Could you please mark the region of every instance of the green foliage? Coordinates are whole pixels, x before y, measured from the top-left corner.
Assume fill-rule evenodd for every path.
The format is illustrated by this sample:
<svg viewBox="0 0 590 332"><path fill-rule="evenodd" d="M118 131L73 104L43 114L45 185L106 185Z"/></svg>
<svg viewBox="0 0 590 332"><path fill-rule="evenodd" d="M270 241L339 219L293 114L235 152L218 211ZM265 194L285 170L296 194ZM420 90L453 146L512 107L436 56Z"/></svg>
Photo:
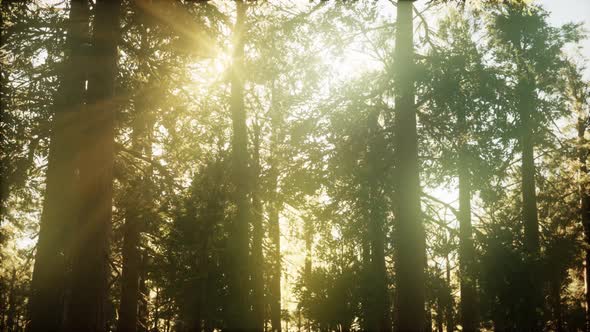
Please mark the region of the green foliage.
<svg viewBox="0 0 590 332"><path fill-rule="evenodd" d="M396 265L395 238L397 203L404 192L396 192L396 91L394 82L395 8L391 1L299 3L247 2L244 71L244 109L248 140L248 161L243 165L232 165L231 69L235 10L234 2L125 1L120 30L117 81L113 220L109 257L110 269L106 326L114 328L119 313L126 213L135 208L141 221L139 250L141 254L145 329L175 331L227 329L230 300L229 227L236 218L236 187L230 170L247 168L248 204L262 200L263 266L249 267L264 271L264 301L270 297L269 279L281 262L283 326L343 331L368 329L376 274L372 267L377 239L383 243L385 313L396 312ZM576 56L565 56L567 47L585 40L581 24L550 25L550 12L527 2L459 1L460 7L438 1L417 10L415 19L416 93L420 175L427 244L426 270L427 306L432 327L456 330L461 323L458 205L455 199L460 168L466 169L470 182L480 328L521 331L533 306L523 300L537 295L543 304L538 311L544 330L584 330L584 256L589 246L582 223L580 202L590 183L581 166L586 165L589 90ZM0 331L11 316L13 326L25 327L33 253L42 210L49 142L60 80L64 71L67 3L2 1L0 157ZM522 126L519 108L528 87L535 148L537 208L541 241L540 256L534 259L524 250L520 165ZM280 227L281 258L274 262L271 229ZM542 287L533 289L531 275L540 276ZM437 10L444 14L435 22L427 18ZM269 321L270 305L265 301L265 321ZM278 220L271 220L274 207L278 209ZM254 156L259 156L260 168L255 168Z"/></svg>

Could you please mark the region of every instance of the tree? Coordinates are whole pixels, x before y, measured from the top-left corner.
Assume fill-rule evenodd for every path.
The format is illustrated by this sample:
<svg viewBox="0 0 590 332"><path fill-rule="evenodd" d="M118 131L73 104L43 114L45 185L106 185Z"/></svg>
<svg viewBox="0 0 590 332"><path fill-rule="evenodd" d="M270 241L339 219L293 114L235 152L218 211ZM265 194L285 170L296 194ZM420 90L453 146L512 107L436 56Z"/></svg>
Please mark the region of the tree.
<svg viewBox="0 0 590 332"><path fill-rule="evenodd" d="M499 169L503 166L496 156L501 153L504 145L495 145L491 142L503 134L501 110L498 101L504 92L500 87L503 83L497 77L497 72L484 62L485 53L472 38L482 19L465 9L463 12L453 11L438 24L439 42L431 51L425 64L427 72L420 82L425 94L429 96L426 109L420 116L430 123L428 127L425 144L436 147L439 163L430 170L434 181L456 180L458 189L458 210L453 212L459 223L459 265L461 326L469 332L478 329L477 296L477 258L473 240L472 211L471 201L475 191L484 189L493 177L495 169Z"/></svg>
<svg viewBox="0 0 590 332"><path fill-rule="evenodd" d="M65 326L65 331L105 331L105 306L107 294L109 234L111 223L113 184L113 173L116 97L114 89L117 72L117 46L119 38L119 15L121 3L119 0L103 0L96 3L94 26L92 41L92 60L95 65L88 75L87 105L80 128L85 134L81 140L82 146L79 157L79 183L80 207L71 240L72 246L72 256L71 297L68 304L68 314Z"/></svg>
<svg viewBox="0 0 590 332"><path fill-rule="evenodd" d="M78 187L76 174L78 170L76 163L77 156L81 147L78 145L83 130L80 123L81 114L84 103L86 72L86 52L85 41L88 37L89 10L87 0L76 0L71 2L67 35L67 53L62 69L60 89L54 106L55 110L53 118L47 175L47 185L36 253L31 293L30 308L31 331L57 331L61 330L65 292L63 280L67 278L68 260L72 253L70 248L64 244L74 235L70 232L75 224L77 209Z"/></svg>
<svg viewBox="0 0 590 332"><path fill-rule="evenodd" d="M271 139L270 146L269 177L270 197L268 219L268 229L271 245L271 251L269 255L272 260L269 280L270 316L272 331L277 332L281 332L281 270L282 266L281 261L280 222L280 213L282 206L282 200L278 197L279 193L278 183L280 167L280 160L279 147L281 143L280 129L281 117L278 100L280 99L278 90L273 85L270 110L271 124Z"/></svg>
<svg viewBox="0 0 590 332"><path fill-rule="evenodd" d="M521 4L512 4L501 7L492 24L492 39L497 47L496 57L501 61L508 61L508 52L516 54L509 75L515 83L513 87L514 107L518 130L516 134L521 154L521 180L522 220L524 227L524 244L528 257L530 283L531 287L524 301L532 304L527 309L528 321L523 329L534 330L539 328L538 310L541 305L541 291L543 282L538 276L538 265L540 250L539 228L536 185L535 146L539 145L541 137L538 128L552 119L553 112L540 112L554 93L557 74L562 64L561 54L563 46L571 37L571 27L559 28L550 27L546 20L547 14L542 9ZM543 91L547 97L542 96L538 91Z"/></svg>
<svg viewBox="0 0 590 332"><path fill-rule="evenodd" d="M404 0L397 3L397 23L394 72L396 112L395 116L396 164L395 173L396 189L396 234L395 238L396 252L396 286L398 331L423 331L425 317L424 310L424 296L425 274L423 265L416 263L423 261L425 256L425 242L424 231L421 218L420 195L420 188L416 121L415 88L415 73L413 49L413 2Z"/></svg>
<svg viewBox="0 0 590 332"><path fill-rule="evenodd" d="M232 222L228 247L228 259L230 266L230 278L229 291L231 295L227 318L227 326L230 331L236 331L250 324L248 298L249 284L248 280L249 272L248 264L249 246L249 223L251 216L251 210L248 195L250 191L249 185L251 176L249 167L247 146L248 140L246 122L246 111L244 105L244 82L245 78L244 65L244 40L246 33L246 28L245 24L247 5L240 1L236 1L236 21L233 33L233 49L231 73L231 89L230 108L232 116L232 126L233 130L232 143L232 180L235 190L234 197L236 208L235 218Z"/></svg>
<svg viewBox="0 0 590 332"><path fill-rule="evenodd" d="M0 236L0 330L21 330L28 325L25 306L40 308L34 296L56 294L48 311L58 331L150 330L188 332L224 330L390 331L519 330L582 330L587 320L584 280L587 167L587 95L581 69L568 65L563 54L569 41L580 41L579 24L552 27L542 8L519 1L434 1L423 7L410 1L286 3L274 0L264 3L98 0L76 25L93 28L92 38L71 41L70 7L60 4L3 2L1 65ZM62 268L49 276L60 287L46 290L41 266ZM440 9L450 12L435 25L429 14ZM56 126L64 113L72 117L71 126ZM85 64L76 72L65 71L76 59ZM78 105L79 112L60 112L66 104ZM523 208L534 202L536 221ZM32 289L29 274L33 263L37 265ZM81 75L69 90L68 76ZM39 248L33 247L40 223ZM57 263L47 265L44 254Z"/></svg>
<svg viewBox="0 0 590 332"><path fill-rule="evenodd" d="M252 170L253 181L251 190L252 202L252 244L251 263L250 267L251 271L252 293L252 305L253 309L252 316L252 325L255 330L260 331L264 330L265 311L264 276L263 236L264 236L263 221L264 217L263 204L261 198L261 193L260 176L261 170L260 161L261 139L261 133L260 122L256 120L253 130L253 141Z"/></svg>
<svg viewBox="0 0 590 332"><path fill-rule="evenodd" d="M577 133L578 145L577 149L578 159L580 166L579 170L580 174L580 203L581 219L584 232L584 240L586 244L590 243L590 196L587 189L587 179L588 169L587 165L588 153L586 134L589 123L588 99L590 96L590 89L588 84L581 76L582 69L570 62L565 67L566 91L573 112L577 117ZM586 291L585 302L586 300L586 331L590 330L590 292ZM585 275L589 275L590 271L590 252L587 247L584 251L585 269ZM590 278L585 277L586 290L590 289Z"/></svg>
<svg viewBox="0 0 590 332"><path fill-rule="evenodd" d="M368 200L367 205L367 236L370 241L370 262L368 286L370 288L369 297L373 301L371 310L368 314L367 321L367 328L372 331L391 331L391 321L389 315L389 303L387 289L387 277L384 242L387 218L385 209L386 203L384 199L383 185L379 183L384 167L382 158L387 154L383 151L386 147L385 138L378 123L379 111L373 111L368 114L367 125L368 132L367 157L367 172L368 176L367 183Z"/></svg>
<svg viewBox="0 0 590 332"><path fill-rule="evenodd" d="M153 130L155 119L153 107L155 103L153 95L154 91L152 78L147 76L147 82L142 81L134 99L134 116L132 120L131 147L133 152L146 158L147 162L136 172L132 172L128 175L127 192L125 206L125 221L123 227L122 267L121 284L121 295L117 330L134 332L140 329L148 330L144 326L148 322L140 322L140 310L142 294L141 283L145 286L146 254L142 249L142 232L146 230L148 222L153 218L153 206L154 196L152 183L153 171L152 158ZM135 19L139 28L139 50L138 54L139 66L138 71L142 73L149 73L150 69L149 53L150 45L148 30L153 27L146 9L135 5Z"/></svg>

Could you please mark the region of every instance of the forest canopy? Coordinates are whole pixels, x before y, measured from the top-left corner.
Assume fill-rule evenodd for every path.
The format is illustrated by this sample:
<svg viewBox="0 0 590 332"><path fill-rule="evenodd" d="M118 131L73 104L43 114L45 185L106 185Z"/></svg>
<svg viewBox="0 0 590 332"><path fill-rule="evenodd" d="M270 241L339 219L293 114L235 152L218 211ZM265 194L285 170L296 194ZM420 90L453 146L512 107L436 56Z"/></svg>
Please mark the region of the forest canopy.
<svg viewBox="0 0 590 332"><path fill-rule="evenodd" d="M590 6L569 0L571 20L557 22L548 1L500 0L255 1L229 0L0 0L0 332L34 332L391 331L590 331L590 72L588 68Z"/></svg>

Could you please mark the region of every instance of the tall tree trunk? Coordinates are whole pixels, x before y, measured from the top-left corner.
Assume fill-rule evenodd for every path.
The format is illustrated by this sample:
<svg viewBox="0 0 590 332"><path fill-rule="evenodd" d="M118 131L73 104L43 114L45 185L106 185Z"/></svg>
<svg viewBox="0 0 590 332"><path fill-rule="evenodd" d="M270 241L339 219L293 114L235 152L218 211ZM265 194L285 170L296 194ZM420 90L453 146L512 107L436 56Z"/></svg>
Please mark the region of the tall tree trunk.
<svg viewBox="0 0 590 332"><path fill-rule="evenodd" d="M126 207L125 216L125 222L123 226L123 250L122 254L123 260L123 264L121 282L121 298L117 331L126 331L133 332L137 331L138 320L137 319L139 294L139 280L140 258L139 246L140 244L140 215L139 211L140 207L131 202L130 206Z"/></svg>
<svg viewBox="0 0 590 332"><path fill-rule="evenodd" d="M141 174L132 175L129 181L127 199L125 210L125 222L123 226L123 265L121 283L121 296L118 325L118 331L135 331L145 329L147 311L147 306L141 302L145 301L143 293L147 292L145 280L145 273L147 260L141 251L141 232L151 214L150 209L153 200L153 196L150 188L146 188L151 181L151 165L147 170ZM146 106L148 103L144 92L143 96L138 96L136 104L136 116L134 120L132 138L132 149L150 160L152 155L151 146L151 133L153 129L153 119ZM145 321L140 322L141 318Z"/></svg>
<svg viewBox="0 0 590 332"><path fill-rule="evenodd" d="M254 179L253 183L252 192L252 258L251 263L252 279L253 311L252 315L253 319L253 331L264 331L264 278L263 274L264 268L264 261L262 244L264 232L262 227L263 217L263 210L260 195L260 127L257 123L254 130L254 136L253 140L254 146L252 168L252 175Z"/></svg>
<svg viewBox="0 0 590 332"><path fill-rule="evenodd" d="M458 124L460 132L458 172L459 184L459 237L460 289L461 303L460 307L461 313L461 322L463 327L463 331L470 332L476 331L478 323L477 310L476 275L474 270L475 266L475 253L473 239L473 234L471 220L471 186L470 161L467 138L468 133L467 129L465 109L459 104L458 113Z"/></svg>
<svg viewBox="0 0 590 332"><path fill-rule="evenodd" d="M269 217L269 233L271 245L271 257L272 265L271 272L269 279L270 315L272 332L281 332L281 270L282 266L281 262L280 245L280 230L279 221L280 207L281 203L276 201L270 202ZM277 194L275 190L275 200Z"/></svg>
<svg viewBox="0 0 590 332"><path fill-rule="evenodd" d="M413 2L408 0L399 0L397 6L397 24L395 54L395 103L396 107L395 122L397 171L395 176L397 197L396 234L395 243L397 247L396 278L397 284L398 324L397 331L420 331L424 329L425 313L425 265L423 264L425 255L425 238L421 214L419 169L418 156L418 143L416 121L415 89L413 39Z"/></svg>
<svg viewBox="0 0 590 332"><path fill-rule="evenodd" d="M385 222L386 218L384 212L385 203L383 197L383 193L379 185L379 180L383 178L381 172L383 168L380 161L380 157L383 156L385 144L384 139L380 132L378 122L379 112L375 110L368 115L368 151L367 155L368 177L368 207L369 213L368 233L370 241L370 275L369 286L372 290L370 294L373 303L370 315L371 319L368 323L368 328L372 331L387 331L391 330L391 321L389 315L389 309L384 247L385 235Z"/></svg>
<svg viewBox="0 0 590 332"><path fill-rule="evenodd" d="M207 320L207 293L209 269L209 261L208 253L209 247L208 243L209 232L203 232L205 231L199 233L200 249L196 254L197 256L196 266L195 291L190 296L194 296L196 299L196 308L187 314L190 325L190 331L199 332L202 330L203 322ZM203 226L204 230L209 227Z"/></svg>
<svg viewBox="0 0 590 332"><path fill-rule="evenodd" d="M269 226L268 224L270 243L270 260L272 265L270 270L269 281L270 315L271 324L273 332L281 332L281 270L282 266L281 262L280 227L280 211L282 207L282 202L279 196L278 184L279 168L279 145L282 141L279 134L281 120L278 99L278 91L274 86L273 81L271 108L271 134L270 151L271 155L269 175L270 186L272 195L269 202Z"/></svg>
<svg viewBox="0 0 590 332"><path fill-rule="evenodd" d="M312 267L312 255L314 235L314 229L312 220L310 218L306 218L303 225L304 229L305 255L304 265L303 276L305 283L311 283ZM314 325L316 325L310 319L306 319L306 331L311 332ZM320 322L319 331L323 330Z"/></svg>
<svg viewBox="0 0 590 332"><path fill-rule="evenodd" d="M200 225L198 237L199 246L196 255L197 259L196 264L197 309L193 313L193 329L200 332L204 326L205 331L211 330L210 326L213 322L214 316L213 312L215 309L210 303L214 293L214 282L210 272L211 268L215 264L210 257L212 236L215 225L223 221L224 215L224 210L222 192L217 189L208 193L204 215L206 216ZM210 175L215 183L222 181L223 173L222 167L220 159L214 166L215 175Z"/></svg>
<svg viewBox="0 0 590 332"><path fill-rule="evenodd" d="M373 288L371 284L372 280L371 247L369 231L362 237L361 248L361 263L364 271L362 275L364 276L361 286L361 307L363 311L364 319L362 327L361 325L362 330L369 331L376 327L377 321L374 308ZM364 220L367 231L370 226L370 217L367 210ZM368 200L365 194L362 200ZM364 207L368 210L367 206ZM369 203L365 202L363 203L367 204Z"/></svg>
<svg viewBox="0 0 590 332"><path fill-rule="evenodd" d="M436 331L439 332L444 332L443 325L444 318L443 315L443 307L442 302L440 297L438 297L436 301Z"/></svg>
<svg viewBox="0 0 590 332"><path fill-rule="evenodd" d="M0 277L0 331L5 331L5 318L7 311L8 305L8 301L7 294L8 286L5 281L4 277Z"/></svg>
<svg viewBox="0 0 590 332"><path fill-rule="evenodd" d="M309 218L304 219L304 232L305 252L305 256L303 276L305 283L311 283L312 267L312 258L313 242L314 238L313 235L314 229L312 220ZM316 326L309 318L305 321L307 326L306 330L309 332ZM319 326L319 330L322 331L322 326L320 322Z"/></svg>
<svg viewBox="0 0 590 332"><path fill-rule="evenodd" d="M535 182L534 147L533 126L530 107L533 107L532 86L528 81L521 84L522 93L519 102L519 112L521 119L522 132L521 137L522 161L521 171L522 181L522 196L523 204L522 215L524 223L525 235L525 248L530 255L537 256L539 253L539 236Z"/></svg>
<svg viewBox="0 0 590 332"><path fill-rule="evenodd" d="M562 309L561 288L560 280L552 280L549 285L549 297L552 310L553 318L553 324L554 331L559 332L564 332L564 325Z"/></svg>
<svg viewBox="0 0 590 332"><path fill-rule="evenodd" d="M9 332L15 330L17 316L16 299L16 270L17 269L13 268L11 279L9 286L8 293L7 321L7 326Z"/></svg>
<svg viewBox="0 0 590 332"><path fill-rule="evenodd" d="M534 156L534 137L532 115L532 110L534 107L534 85L532 79L528 77L528 73L524 73L519 80L517 88L520 97L519 100L518 111L520 116L521 134L520 141L522 152L522 164L521 168L522 184L522 215L524 226L524 245L527 255L526 259L529 265L528 269L530 284L529 288L526 293L525 303L528 303L524 314L526 322L526 326L520 328L529 331L535 331L539 329L539 318L537 312L542 300L542 286L538 276L539 240L539 229L537 211Z"/></svg>
<svg viewBox="0 0 590 332"><path fill-rule="evenodd" d="M136 174L130 175L125 204L125 222L123 228L123 247L122 256L123 262L121 282L121 297L118 324L118 331L126 331L133 332L137 331L139 326L138 312L140 297L140 274L146 262L142 262L141 243L141 232L150 216L150 210L153 200L150 187L152 170L151 165ZM149 107L150 103L149 96L150 82L144 82L143 88L136 96L134 105L135 117L133 121L131 138L133 150L151 160L152 154L152 133L154 125L153 116ZM146 25L147 17L138 6L138 21L141 25L140 56L141 62L138 66L143 73L149 70L147 63L149 55L147 51L149 47L148 40L148 29Z"/></svg>
<svg viewBox="0 0 590 332"><path fill-rule="evenodd" d="M160 289L156 287L156 292L154 302L154 315L153 330L157 332L158 328L160 317Z"/></svg>
<svg viewBox="0 0 590 332"><path fill-rule="evenodd" d="M195 265L196 269L192 278L189 298L191 302L195 304L195 306L190 308L186 313L187 319L187 323L189 326L188 331L193 332L200 332L202 329L202 324L204 317L204 305L206 305L205 293L206 279L205 275L207 274L208 264L207 244L206 234L201 232L197 238L201 249L196 254L196 261Z"/></svg>
<svg viewBox="0 0 590 332"><path fill-rule="evenodd" d="M587 245L584 250L585 270L585 287L586 331L590 332L590 193L588 189L588 183L581 182L580 185L581 207L581 217L584 234L584 241ZM580 164L580 177L586 177L589 173L587 164L588 154L588 150L587 146L588 142L585 137L587 123L588 119L582 116L580 111L578 110L579 114L578 123L578 141L579 139L578 157Z"/></svg>
<svg viewBox="0 0 590 332"><path fill-rule="evenodd" d="M453 303L453 296L449 293L446 299L445 304L445 308L446 328L447 332L451 332L455 330ZM449 253L445 254L446 265L445 263L446 273L446 281L450 289L451 283L451 269ZM445 242L449 241L448 240L445 234Z"/></svg>
<svg viewBox="0 0 590 332"><path fill-rule="evenodd" d="M56 102L52 126L45 195L32 279L29 309L30 323L29 330L33 332L60 331L62 322L64 303L64 283L66 267L66 253L67 249L64 245L68 236L68 232L75 223L77 203L76 180L78 145L80 138L79 114L84 103L85 83L86 77L83 45L89 34L89 8L87 0L71 0L66 47L66 57Z"/></svg>
<svg viewBox="0 0 590 332"><path fill-rule="evenodd" d="M139 293L138 323L138 331L142 332L146 332L149 330L148 321L149 315L148 308L149 290L146 283L147 277L147 255L144 250L142 254L140 270Z"/></svg>
<svg viewBox="0 0 590 332"><path fill-rule="evenodd" d="M229 285L230 301L227 316L228 331L242 330L250 326L248 297L249 289L248 277L249 273L248 265L250 204L248 199L250 176L248 163L246 115L244 104L244 35L246 11L246 4L242 1L236 1L237 13L233 39L234 46L231 73L231 94L230 107L232 118L233 133L232 142L232 168L234 188L234 199L237 210L231 228L228 245L229 279Z"/></svg>
<svg viewBox="0 0 590 332"><path fill-rule="evenodd" d="M311 276L312 270L312 259L313 237L313 232L314 232L312 220L310 218L306 218L304 222L304 231L305 251L304 272L304 276L308 281Z"/></svg>
<svg viewBox="0 0 590 332"><path fill-rule="evenodd" d="M114 130L116 105L114 92L117 69L117 45L119 37L119 22L120 0L96 0L93 40L93 69L88 80L88 108L84 113L84 132L83 147L80 152L79 187L81 203L75 235L75 244L73 248L71 296L68 307L68 315L66 319L66 331L81 331L96 332L105 330L105 308L107 293L109 242L112 208L114 144Z"/></svg>

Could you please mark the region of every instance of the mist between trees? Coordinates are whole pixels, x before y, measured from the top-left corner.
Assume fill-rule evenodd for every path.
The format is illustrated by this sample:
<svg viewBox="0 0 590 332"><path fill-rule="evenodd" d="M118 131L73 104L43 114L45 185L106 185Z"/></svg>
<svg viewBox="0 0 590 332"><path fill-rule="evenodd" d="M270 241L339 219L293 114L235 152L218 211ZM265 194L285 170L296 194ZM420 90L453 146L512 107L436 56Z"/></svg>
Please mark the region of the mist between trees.
<svg viewBox="0 0 590 332"><path fill-rule="evenodd" d="M349 331L590 331L590 179L588 167L590 114L590 88L582 45L586 38L582 21L556 26L549 23L551 13L533 1L313 1L54 0L2 1L1 5L0 232L0 331L48 332Z"/></svg>

